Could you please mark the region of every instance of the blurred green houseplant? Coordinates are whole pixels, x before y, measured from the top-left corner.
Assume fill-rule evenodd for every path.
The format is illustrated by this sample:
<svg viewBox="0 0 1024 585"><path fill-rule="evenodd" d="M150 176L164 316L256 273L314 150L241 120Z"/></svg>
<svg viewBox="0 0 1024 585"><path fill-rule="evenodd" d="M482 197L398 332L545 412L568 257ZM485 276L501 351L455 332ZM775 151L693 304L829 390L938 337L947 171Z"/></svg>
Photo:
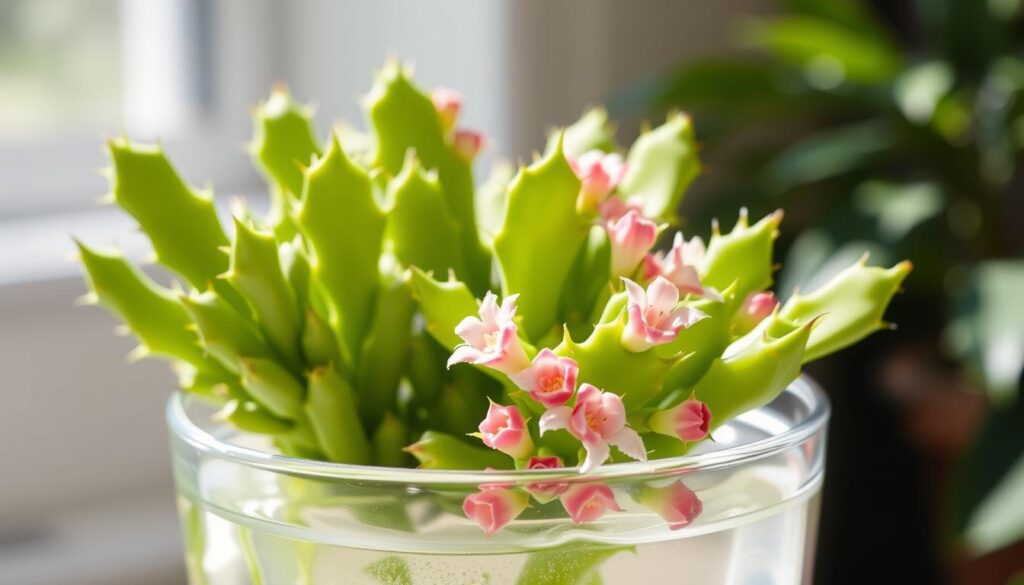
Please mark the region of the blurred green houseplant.
<svg viewBox="0 0 1024 585"><path fill-rule="evenodd" d="M779 15L742 22L740 40L750 52L743 56L696 60L620 95L613 113L682 108L694 112L711 157L712 193L690 217L701 218L756 192L766 208L785 206L796 223L816 224L791 242L778 292L788 294L796 283L820 282L852 256L869 249L879 262L902 256L915 258L920 270L906 285L936 313L950 315L945 329L948 352L960 361L967 377L986 389L993 408L954 478L950 525L961 542L977 554L996 550L1024 537L1024 404L1021 399L1021 373L1024 361L1024 201L1024 4L1018 0L923 0L880 5L904 22L890 28L868 5L852 0L782 0Z"/></svg>

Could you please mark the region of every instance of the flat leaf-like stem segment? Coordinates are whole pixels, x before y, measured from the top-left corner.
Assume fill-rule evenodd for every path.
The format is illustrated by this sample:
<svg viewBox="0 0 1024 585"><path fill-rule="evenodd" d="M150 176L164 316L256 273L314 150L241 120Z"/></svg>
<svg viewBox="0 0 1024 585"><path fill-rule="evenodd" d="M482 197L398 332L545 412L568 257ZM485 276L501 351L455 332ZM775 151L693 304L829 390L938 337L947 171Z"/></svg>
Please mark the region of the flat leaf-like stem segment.
<svg viewBox="0 0 1024 585"><path fill-rule="evenodd" d="M680 354L687 356L670 370L665 378L663 395L681 389L691 388L705 373L715 359L719 357L731 341L730 329L732 317L742 302L742 298L736 295L736 286L734 285L721 292L724 302L708 299L703 299L689 303L692 307L701 311L708 316L678 333L676 340L656 348L657 353L664 357Z"/></svg>
<svg viewBox="0 0 1024 585"><path fill-rule="evenodd" d="M366 172L346 156L336 138L332 136L328 149L307 171L303 197L297 215L297 222L313 252L312 269L321 284L332 308L331 323L339 335L346 356L357 357L369 325L374 300L379 283L378 268L386 217L375 201L370 179Z"/></svg>
<svg viewBox="0 0 1024 585"><path fill-rule="evenodd" d="M253 114L254 135L251 146L252 155L267 177L280 188L296 198L302 193L303 181L302 167L308 165L314 157L319 157L321 153L311 125L312 111L296 102L286 87L280 86L274 89L268 99L258 105Z"/></svg>
<svg viewBox="0 0 1024 585"><path fill-rule="evenodd" d="M763 218L751 227L748 222L746 210L742 209L732 232L722 234L716 229L709 241L703 269L703 284L721 289L731 286L735 283L737 297L742 301L750 293L764 290L772 284L773 263L772 258L774 242L778 235L778 228L783 216L782 211L777 211Z"/></svg>
<svg viewBox="0 0 1024 585"><path fill-rule="evenodd" d="M410 349L411 324L416 307L407 282L398 275L388 274L378 292L371 329L363 343L362 358L356 371L355 385L359 393L360 414L367 429L375 429L387 411L394 408L399 381L405 370Z"/></svg>
<svg viewBox="0 0 1024 585"><path fill-rule="evenodd" d="M78 241L80 259L85 269L95 300L123 320L142 344L135 354L158 355L166 358L182 360L219 383L229 376L226 370L207 356L192 325L192 320L174 292L156 283L118 252L103 252L88 247Z"/></svg>
<svg viewBox="0 0 1024 585"><path fill-rule="evenodd" d="M502 278L504 296L520 293L518 306L527 338L535 342L549 332L556 323L559 301L576 257L588 234L589 223L577 214L576 202L580 184L559 146L545 158L519 171L509 188L504 227L495 237L494 246Z"/></svg>
<svg viewBox="0 0 1024 585"><path fill-rule="evenodd" d="M815 291L807 294L794 294L781 309L780 315L789 320L802 324L822 314L822 321L811 334L804 358L805 363L837 351L854 343L874 332L887 327L882 319L885 309L912 268L910 262L904 261L888 269L866 266L867 257L842 271Z"/></svg>
<svg viewBox="0 0 1024 585"><path fill-rule="evenodd" d="M599 150L603 152L615 152L618 147L614 138L616 128L608 119L608 112L603 108L598 107L587 110L578 120L561 131L553 131L549 135L545 153L550 154L558 145L560 140L564 142L563 147L566 157L574 159L591 150Z"/></svg>
<svg viewBox="0 0 1024 585"><path fill-rule="evenodd" d="M643 199L644 216L673 220L682 196L700 171L700 166L692 122L688 115L678 113L670 115L664 124L641 135L632 146L626 158L628 169L618 189L623 197L638 196Z"/></svg>
<svg viewBox="0 0 1024 585"><path fill-rule="evenodd" d="M273 358L277 357L257 328L242 316L213 291L199 293L194 291L191 295L180 294L179 298L195 325L203 343L209 353L218 359L229 370L236 373L241 372L240 358Z"/></svg>
<svg viewBox="0 0 1024 585"><path fill-rule="evenodd" d="M471 469L478 470L490 467L496 469L511 469L514 461L502 453L489 448L471 444L452 436L443 433L428 431L421 436L420 440L405 449L418 460L420 469Z"/></svg>
<svg viewBox="0 0 1024 585"><path fill-rule="evenodd" d="M641 352L631 352L622 346L621 339L627 318L624 310L619 317L611 322L598 325L587 339L580 343L573 342L567 331L562 342L553 351L558 355L570 357L577 361L583 380L601 389L620 395L627 408L636 408L646 403L661 391L666 374L686 357L678 354L662 359L653 349Z"/></svg>
<svg viewBox="0 0 1024 585"><path fill-rule="evenodd" d="M388 234L393 244L395 256L405 265L412 265L437 274L447 274L450 270L458 274L465 274L464 264L459 236L459 226L449 210L436 175L426 173L414 155L410 154L398 176L389 185L389 198L392 204L389 214Z"/></svg>
<svg viewBox="0 0 1024 585"><path fill-rule="evenodd" d="M396 60L390 60L377 76L375 83L365 101L367 111L376 136L376 147L372 166L382 168L392 175L399 174L408 151L413 150L425 169L435 170L451 213L459 225L459 234L466 271L457 275L478 295L485 293L490 273L490 259L479 238L474 208L474 192L472 164L457 153L447 139L439 118L430 98L412 83L407 73Z"/></svg>
<svg viewBox="0 0 1024 585"><path fill-rule="evenodd" d="M106 144L113 164L111 191L114 201L137 220L143 232L149 237L159 262L182 276L197 289L204 290L211 284L237 308L245 306L241 296L225 281L216 278L228 269L228 258L222 251L229 243L217 216L210 193L201 193L190 188L177 173L160 147L133 144L121 139L112 139Z"/></svg>
<svg viewBox="0 0 1024 585"><path fill-rule="evenodd" d="M254 309L256 321L269 343L295 372L301 371L301 360L298 343L300 332L301 321L297 299L282 270L277 243L273 234L258 231L247 223L235 218L235 237L231 248L230 269L224 276L243 294Z"/></svg>
<svg viewBox="0 0 1024 585"><path fill-rule="evenodd" d="M240 358L244 386L251 397L274 416L289 420L295 420L299 418L305 396L305 390L301 382L290 372L279 365L275 360L263 358Z"/></svg>
<svg viewBox="0 0 1024 585"><path fill-rule="evenodd" d="M331 461L341 463L366 464L370 462L370 446L359 417L355 396L351 386L330 367L319 367L309 374L308 397L304 408L315 434L325 453Z"/></svg>
<svg viewBox="0 0 1024 585"><path fill-rule="evenodd" d="M472 293L464 283L455 280L443 281L436 280L430 275L413 266L407 274L415 298L418 302L428 330L435 339L450 351L464 342L455 333L455 328L465 317L478 314L478 304Z"/></svg>
<svg viewBox="0 0 1024 585"><path fill-rule="evenodd" d="M777 313L763 320L756 329L731 344L725 351L722 357L715 360L693 388L696 397L706 403L712 414L712 429L717 428L739 414L768 403L786 388L799 374L804 354L804 350L816 320L812 319L802 324L796 324L782 318Z"/></svg>

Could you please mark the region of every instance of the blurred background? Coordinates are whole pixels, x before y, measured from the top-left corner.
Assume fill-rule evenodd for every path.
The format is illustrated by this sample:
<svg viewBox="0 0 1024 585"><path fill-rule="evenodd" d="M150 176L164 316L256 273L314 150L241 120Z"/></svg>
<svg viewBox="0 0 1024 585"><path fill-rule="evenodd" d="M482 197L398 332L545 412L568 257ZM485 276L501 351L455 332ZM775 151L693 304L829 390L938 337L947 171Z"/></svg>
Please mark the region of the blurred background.
<svg viewBox="0 0 1024 585"><path fill-rule="evenodd" d="M250 133L249 109L277 82L286 82L300 99L316 101L320 133L341 117L362 124L358 102L374 71L391 52L415 63L420 83L460 88L466 97L465 123L486 133L489 146L485 160L525 158L542 146L546 128L573 121L585 105L607 104L626 143L644 121L678 108L694 113L707 167L681 208L683 230L706 236L711 217L731 218L743 204L755 215L786 208L776 292L784 298L798 285L808 289L867 250L878 265L910 257L917 267L888 315L899 327L812 367L835 403L815 583L1024 583L1024 404L1021 400L1024 333L1024 8L1021 0L646 0L359 1L293 0L0 0L0 434L0 585L184 583L162 409L174 379L161 363L124 364L133 342L109 333L116 321L101 312L72 306L85 289L70 257L70 233L101 245L118 244L140 260L149 252L123 216L96 203L105 190L101 137L123 132L138 140L159 140L192 183L211 182L222 202L237 194L259 205L265 193L242 145Z"/></svg>

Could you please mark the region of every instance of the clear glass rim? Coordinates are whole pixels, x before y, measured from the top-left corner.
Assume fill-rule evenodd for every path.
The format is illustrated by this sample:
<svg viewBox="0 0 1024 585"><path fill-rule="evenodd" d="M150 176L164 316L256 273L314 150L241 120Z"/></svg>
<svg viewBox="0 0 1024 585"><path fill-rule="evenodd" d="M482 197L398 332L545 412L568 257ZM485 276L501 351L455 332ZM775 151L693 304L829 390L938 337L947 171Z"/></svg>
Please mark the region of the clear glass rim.
<svg viewBox="0 0 1024 585"><path fill-rule="evenodd" d="M801 443L821 430L829 418L830 404L822 389L808 376L802 375L781 394L791 394L808 406L807 414L786 431L758 440L708 452L653 460L607 464L583 476L574 468L547 470L436 470L345 464L291 457L259 450L222 441L195 424L186 413L185 401L189 399L182 391L176 391L168 400L166 410L167 421L172 434L207 456L224 459L251 467L289 475L353 481L365 481L387 484L457 485L531 481L556 479L570 481L619 480L727 467L771 456Z"/></svg>

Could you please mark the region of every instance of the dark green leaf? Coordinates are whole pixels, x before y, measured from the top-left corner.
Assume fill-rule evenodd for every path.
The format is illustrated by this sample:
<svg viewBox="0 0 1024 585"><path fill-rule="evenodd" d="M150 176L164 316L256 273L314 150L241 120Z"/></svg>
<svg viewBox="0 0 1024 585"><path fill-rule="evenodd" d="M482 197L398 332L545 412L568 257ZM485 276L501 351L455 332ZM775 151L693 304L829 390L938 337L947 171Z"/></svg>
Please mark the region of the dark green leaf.
<svg viewBox="0 0 1024 585"><path fill-rule="evenodd" d="M754 21L747 26L744 37L749 44L767 51L784 62L801 70L810 85L822 89L831 89L845 82L870 85L882 84L892 79L901 70L903 58L897 47L890 39L858 31L825 19L806 16L788 16L775 19Z"/></svg>

